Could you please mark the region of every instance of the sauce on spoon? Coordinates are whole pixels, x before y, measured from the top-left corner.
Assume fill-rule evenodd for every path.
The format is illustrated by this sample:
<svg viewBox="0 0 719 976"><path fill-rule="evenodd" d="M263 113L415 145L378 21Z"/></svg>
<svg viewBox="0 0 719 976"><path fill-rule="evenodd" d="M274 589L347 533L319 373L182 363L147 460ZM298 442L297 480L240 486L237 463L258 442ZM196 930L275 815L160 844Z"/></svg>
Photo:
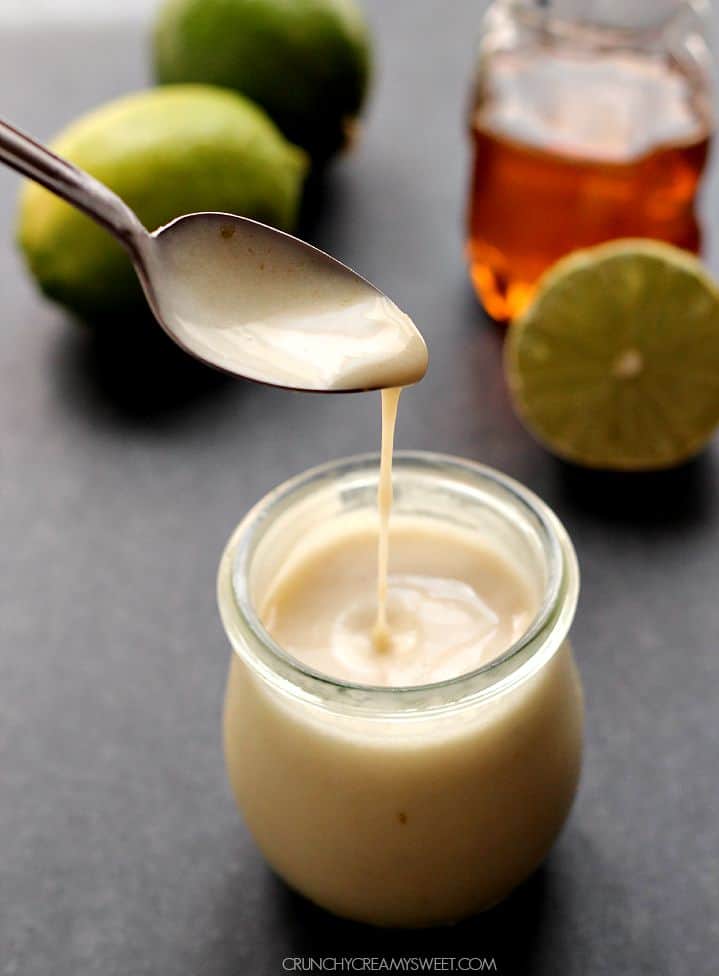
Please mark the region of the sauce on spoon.
<svg viewBox="0 0 719 976"><path fill-rule="evenodd" d="M223 370L263 382L302 390L335 392L400 387L416 383L426 372L428 360L425 342L409 317L366 280L326 254L260 224L209 213L201 218L183 219L161 230L151 255L155 300L175 339L189 351Z"/></svg>

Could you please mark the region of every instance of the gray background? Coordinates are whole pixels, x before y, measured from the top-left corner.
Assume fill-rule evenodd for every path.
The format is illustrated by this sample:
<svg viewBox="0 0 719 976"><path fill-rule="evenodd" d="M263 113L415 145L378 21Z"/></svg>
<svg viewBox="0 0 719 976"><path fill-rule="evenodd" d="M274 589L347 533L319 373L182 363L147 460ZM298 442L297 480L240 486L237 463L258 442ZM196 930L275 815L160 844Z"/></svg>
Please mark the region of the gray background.
<svg viewBox="0 0 719 976"><path fill-rule="evenodd" d="M463 109L481 5L467 0L367 0L378 35L378 77L364 140L356 154L336 166L305 222L304 234L374 279L413 315L429 340L433 362L426 380L403 399L397 438L399 447L435 449L483 460L527 483L555 508L572 533L582 563L584 590L574 636L588 704L586 765L579 799L563 836L545 866L507 905L455 929L426 933L380 933L334 920L287 891L265 868L235 811L225 783L219 739L219 714L228 652L214 605L214 575L221 548L240 516L265 490L311 464L378 446L379 397L325 398L289 394L228 381L177 355L157 332L139 357L126 340L99 339L75 327L37 296L19 264L11 239L18 180L0 172L0 730L0 974L274 976L286 955L494 955L500 973L575 976L716 973L719 955L717 571L719 567L719 465L716 447L677 472L624 478L586 473L558 463L533 444L510 413L500 366L502 332L483 318L465 278L461 231L466 179ZM29 22L0 30L1 113L44 138L85 108L147 82L146 34L139 23L47 26Z"/></svg>

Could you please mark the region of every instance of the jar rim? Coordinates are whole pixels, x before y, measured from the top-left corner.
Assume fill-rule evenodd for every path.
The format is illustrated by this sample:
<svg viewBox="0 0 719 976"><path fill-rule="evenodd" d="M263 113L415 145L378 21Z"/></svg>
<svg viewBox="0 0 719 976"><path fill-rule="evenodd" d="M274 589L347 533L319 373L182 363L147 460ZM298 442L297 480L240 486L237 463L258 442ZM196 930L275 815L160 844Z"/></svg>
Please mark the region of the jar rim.
<svg viewBox="0 0 719 976"><path fill-rule="evenodd" d="M249 511L233 533L223 554L218 573L218 600L223 623L234 650L246 659L249 649L253 664L271 678L279 676L317 702L330 691L342 693L343 701L366 702L382 707L392 702L393 710L402 699L408 709L421 698L452 690L464 701L469 692L494 692L504 676L505 667L523 656L533 657L550 633L554 638L549 649L552 654L566 636L574 616L579 588L579 574L576 556L566 531L549 507L532 492L513 479L479 463L433 452L401 451L394 454L395 472L415 469L430 475L452 475L475 480L475 489L481 484L499 491L503 498L527 512L537 523L546 571L546 583L540 606L528 629L504 652L473 671L436 682L402 686L373 685L339 679L316 670L284 650L266 630L253 603L250 587L251 565L255 549L274 520L296 501L322 486L355 473L378 473L378 455L373 453L331 461L297 475L269 492Z"/></svg>

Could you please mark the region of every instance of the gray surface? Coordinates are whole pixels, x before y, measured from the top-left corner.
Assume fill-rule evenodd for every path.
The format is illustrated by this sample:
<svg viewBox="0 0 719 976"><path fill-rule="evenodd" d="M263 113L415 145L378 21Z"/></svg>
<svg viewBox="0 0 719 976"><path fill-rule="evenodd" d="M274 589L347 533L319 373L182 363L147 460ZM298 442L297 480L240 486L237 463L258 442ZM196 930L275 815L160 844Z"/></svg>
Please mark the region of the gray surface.
<svg viewBox="0 0 719 976"><path fill-rule="evenodd" d="M574 640L589 699L584 783L570 823L544 869L504 907L456 929L438 933L381 934L335 921L286 891L266 870L237 816L226 788L219 743L219 711L228 652L214 606L214 574L221 547L240 516L266 489L312 463L377 446L378 398L313 398L233 384L180 360L160 341L148 355L162 373L155 384L151 366L74 328L34 294L10 245L16 180L0 172L0 539L0 974L275 976L287 955L495 955L499 973L575 976L716 973L719 941L718 690L719 459L715 449L681 471L656 477L620 478L582 474L554 462L528 439L510 414L500 369L500 331L483 320L464 277L460 234L465 164L461 117L477 14L473 2L427 0L371 3L382 29L379 79L365 141L356 156L335 168L307 235L371 276L415 316L431 344L432 365L426 381L403 401L397 444L477 457L525 481L555 507L574 538L583 567L584 589ZM143 42L138 30L6 33L0 37L2 111L42 137L94 102L143 84Z"/></svg>

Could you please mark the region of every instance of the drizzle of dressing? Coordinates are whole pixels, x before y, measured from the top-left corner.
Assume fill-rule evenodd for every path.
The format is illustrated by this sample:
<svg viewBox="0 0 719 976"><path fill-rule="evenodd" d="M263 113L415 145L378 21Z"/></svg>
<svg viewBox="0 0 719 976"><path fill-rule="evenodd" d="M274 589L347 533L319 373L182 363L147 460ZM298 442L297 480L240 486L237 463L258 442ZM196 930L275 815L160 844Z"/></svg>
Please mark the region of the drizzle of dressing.
<svg viewBox="0 0 719 976"><path fill-rule="evenodd" d="M401 389L422 379L428 364L427 346L411 319L390 300L354 272L317 251L261 225L209 213L177 221L158 235L152 256L156 300L177 341L203 360L237 375L275 385L313 391L382 390L382 443L378 494L379 530L376 571L377 600L375 625L368 624L367 637L378 656L391 650L396 640L388 619L388 577L394 432Z"/></svg>
<svg viewBox="0 0 719 976"><path fill-rule="evenodd" d="M377 615L373 631L373 642L377 651L387 650L391 643L391 633L388 622L387 613L389 546L389 525L393 498L392 467L395 428L401 388L388 388L381 392L382 415L380 474L378 488L379 537L378 539L377 578Z"/></svg>

